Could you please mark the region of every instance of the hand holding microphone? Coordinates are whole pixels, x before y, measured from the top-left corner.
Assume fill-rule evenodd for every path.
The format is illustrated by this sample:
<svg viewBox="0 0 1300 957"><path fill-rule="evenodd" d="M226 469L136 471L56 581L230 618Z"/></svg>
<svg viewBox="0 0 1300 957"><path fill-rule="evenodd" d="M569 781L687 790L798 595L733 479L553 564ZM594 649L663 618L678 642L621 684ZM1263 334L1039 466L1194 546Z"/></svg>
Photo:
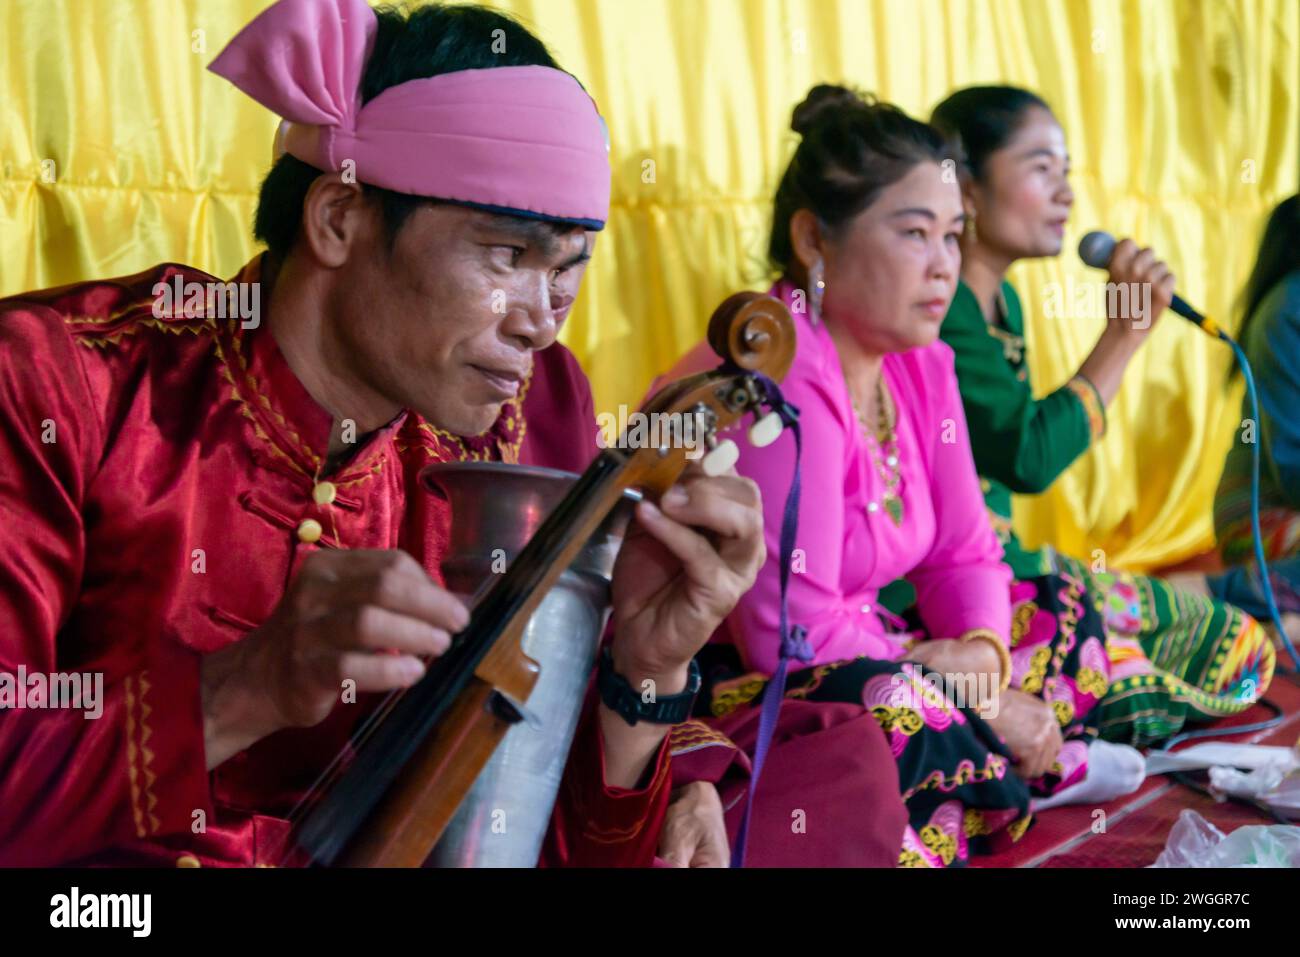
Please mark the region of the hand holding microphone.
<svg viewBox="0 0 1300 957"><path fill-rule="evenodd" d="M1108 405L1117 394L1126 368L1152 329L1156 320L1174 300L1175 277L1150 248L1141 248L1129 238L1117 243L1110 234L1094 231L1085 236L1079 246L1080 257L1089 265L1109 270L1111 283L1107 291L1108 324L1105 330L1077 373L1093 386L1104 405Z"/></svg>
<svg viewBox="0 0 1300 957"><path fill-rule="evenodd" d="M1140 248L1131 238L1118 242L1108 233L1094 230L1082 238L1079 248L1080 256L1087 265L1108 270L1110 282L1116 286L1116 294L1107 296L1108 308L1108 334L1124 337L1134 337L1134 342L1141 342L1148 335L1156 320L1177 298L1174 294L1176 278L1164 261L1158 259L1151 248Z"/></svg>

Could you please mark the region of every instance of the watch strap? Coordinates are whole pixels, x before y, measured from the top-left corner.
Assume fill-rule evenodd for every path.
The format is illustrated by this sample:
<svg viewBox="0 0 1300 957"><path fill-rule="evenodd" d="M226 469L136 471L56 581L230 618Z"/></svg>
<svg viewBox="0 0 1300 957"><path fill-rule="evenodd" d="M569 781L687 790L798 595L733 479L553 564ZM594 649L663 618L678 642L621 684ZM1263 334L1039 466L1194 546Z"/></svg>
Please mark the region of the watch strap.
<svg viewBox="0 0 1300 957"><path fill-rule="evenodd" d="M614 670L611 653L607 645L600 655L597 682L601 700L631 726L641 721L656 724L679 724L689 719L702 682L701 670L694 659L689 663L687 685L683 692L665 696L654 694L652 689L638 690Z"/></svg>

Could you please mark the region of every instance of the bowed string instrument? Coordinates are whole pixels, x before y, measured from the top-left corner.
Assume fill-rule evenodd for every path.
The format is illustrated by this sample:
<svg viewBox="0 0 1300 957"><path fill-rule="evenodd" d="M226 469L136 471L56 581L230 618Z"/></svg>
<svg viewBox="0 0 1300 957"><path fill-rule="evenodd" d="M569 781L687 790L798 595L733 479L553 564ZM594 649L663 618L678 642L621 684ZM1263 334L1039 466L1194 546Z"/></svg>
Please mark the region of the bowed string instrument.
<svg viewBox="0 0 1300 957"><path fill-rule="evenodd" d="M603 449L541 525L503 575L496 576L472 610L471 621L413 687L389 693L357 729L346 748L315 783L293 813L284 863L330 866L420 867L425 861L510 726L527 717L527 701L539 675L539 664L524 653L521 640L532 613L629 488L657 497L674 484L688 463L687 435L655 447ZM742 291L722 302L709 321L708 341L722 361L715 370L686 377L662 388L640 409L644 414L665 416L670 428L691 416L709 451L701 464L709 475L728 471L740 455L734 443L717 435L752 413L751 443L762 446L776 440L789 413L775 384L785 377L794 358L795 334L790 314L778 299Z"/></svg>

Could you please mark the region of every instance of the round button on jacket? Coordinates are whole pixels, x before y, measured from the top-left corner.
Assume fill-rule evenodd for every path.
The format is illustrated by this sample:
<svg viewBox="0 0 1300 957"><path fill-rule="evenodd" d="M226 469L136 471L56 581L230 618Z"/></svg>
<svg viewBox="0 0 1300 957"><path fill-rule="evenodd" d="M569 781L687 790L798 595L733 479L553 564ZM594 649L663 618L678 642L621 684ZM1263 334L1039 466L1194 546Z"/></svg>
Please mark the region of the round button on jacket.
<svg viewBox="0 0 1300 957"><path fill-rule="evenodd" d="M327 481L323 481L316 484L312 490L312 498L317 505L324 506L332 504L335 501L337 490L336 486L332 483Z"/></svg>
<svg viewBox="0 0 1300 957"><path fill-rule="evenodd" d="M297 535L300 542L307 544L313 544L320 540L323 533L323 529L320 523L314 519L309 519L302 520L297 529Z"/></svg>

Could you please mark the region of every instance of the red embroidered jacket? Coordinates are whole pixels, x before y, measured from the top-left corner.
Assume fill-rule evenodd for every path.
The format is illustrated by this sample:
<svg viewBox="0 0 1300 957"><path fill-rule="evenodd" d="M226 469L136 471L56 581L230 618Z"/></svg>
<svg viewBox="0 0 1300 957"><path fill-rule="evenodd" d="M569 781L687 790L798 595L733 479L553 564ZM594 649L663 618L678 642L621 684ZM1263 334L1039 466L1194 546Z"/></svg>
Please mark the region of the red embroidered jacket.
<svg viewBox="0 0 1300 957"><path fill-rule="evenodd" d="M331 420L293 375L266 327L245 330L238 319L155 318L155 284L218 281L190 267L166 264L131 277L79 284L0 300L0 674L103 673L102 716L89 720L81 710L16 708L0 711L0 865L97 864L269 864L288 827L284 815L346 740L363 707L342 704L319 726L275 733L210 772L206 771L198 678L202 656L234 642L267 618L305 557L316 548L403 548L436 575L445 518L416 482L419 469L429 461L453 458L500 459L582 471L597 451L590 386L570 353L558 344L536 355L531 381L488 433L470 440L449 435L410 413L381 430L337 474L323 474ZM605 786L599 728L589 701L570 759L542 859L546 864L649 865L668 800L668 744L661 748L647 788L633 791ZM337 490L332 504L316 504L312 489L327 478ZM260 263L254 260L236 279L256 282Z"/></svg>

